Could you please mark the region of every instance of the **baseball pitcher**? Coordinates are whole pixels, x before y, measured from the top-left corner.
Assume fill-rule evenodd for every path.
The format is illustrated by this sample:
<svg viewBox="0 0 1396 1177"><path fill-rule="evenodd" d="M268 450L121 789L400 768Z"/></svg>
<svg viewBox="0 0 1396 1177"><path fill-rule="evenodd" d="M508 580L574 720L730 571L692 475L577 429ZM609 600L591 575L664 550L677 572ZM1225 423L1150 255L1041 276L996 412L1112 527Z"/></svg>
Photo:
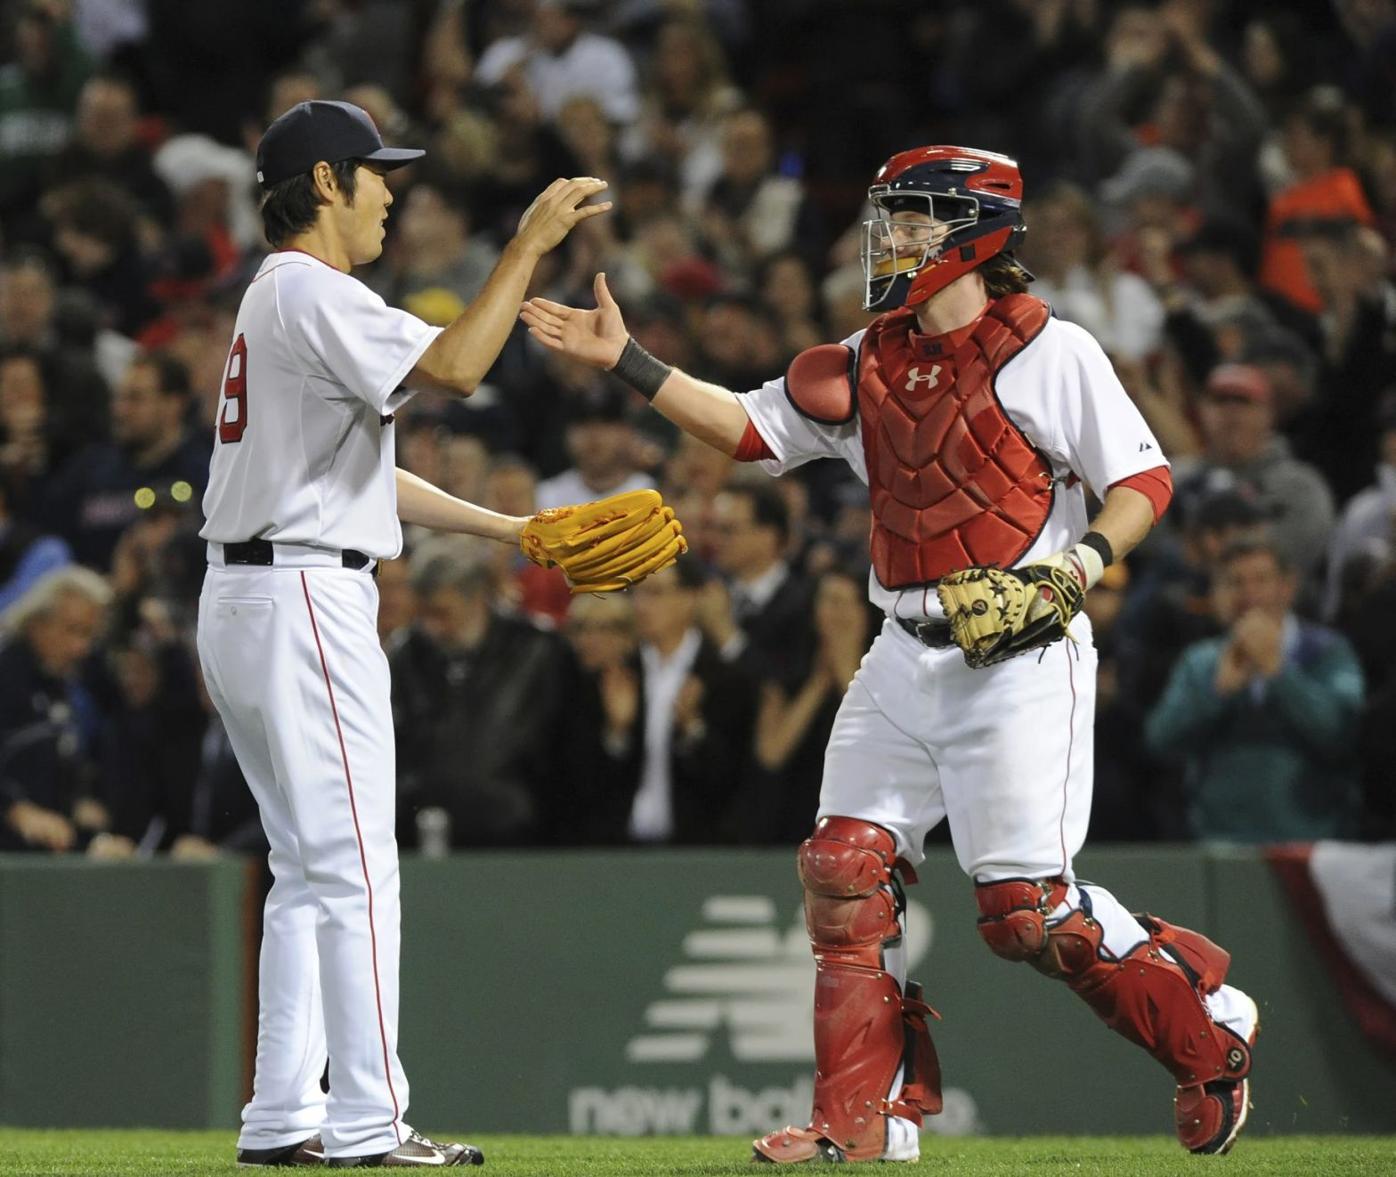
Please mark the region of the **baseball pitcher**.
<svg viewBox="0 0 1396 1177"><path fill-rule="evenodd" d="M401 551L400 521L519 544L538 563L561 565L576 592L620 589L672 561L685 547L678 524L652 491L551 511L530 519L501 516L453 497L395 466L393 415L419 388L470 394L506 341L535 263L580 222L609 210L609 203L583 204L607 186L592 178L558 179L532 203L480 296L444 330L388 306L349 272L379 256L393 197L383 177L424 152L385 147L367 113L349 103L316 101L296 105L267 129L256 155L266 233L273 248L242 299L225 370L205 510L209 565L199 605L198 646L206 684L259 807L275 879L265 907L254 1095L245 1108L237 1155L241 1165L436 1166L482 1163L481 1151L468 1144L434 1144L407 1125L408 1083L397 1054L399 930L398 858L394 834L394 745L388 666L377 639L375 565ZM319 1084L328 1058L329 1098Z"/></svg>

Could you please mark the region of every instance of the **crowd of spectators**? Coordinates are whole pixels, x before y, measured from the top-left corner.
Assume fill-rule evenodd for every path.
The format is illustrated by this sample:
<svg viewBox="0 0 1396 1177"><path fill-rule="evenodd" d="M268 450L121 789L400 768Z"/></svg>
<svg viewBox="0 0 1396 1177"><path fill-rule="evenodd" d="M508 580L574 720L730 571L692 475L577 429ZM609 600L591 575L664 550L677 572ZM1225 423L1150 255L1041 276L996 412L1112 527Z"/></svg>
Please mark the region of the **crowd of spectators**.
<svg viewBox="0 0 1396 1177"><path fill-rule="evenodd" d="M1396 797L1396 151L1396 0L1250 5L1224 0L760 0L15 0L0 23L0 849L198 857L259 847L257 815L200 680L191 631L203 565L199 510L233 316L264 244L250 153L267 122L303 98L344 96L369 110L388 142L429 148L424 162L389 175L395 198L384 257L360 276L387 299L436 324L451 321L478 291L528 201L558 174L607 178L615 213L587 221L539 266L532 292L583 304L604 270L638 340L661 359L742 392L780 374L800 348L846 337L866 323L857 228L870 175L896 149L957 141L1014 155L1023 165L1032 289L1097 337L1172 460L1177 496L1162 526L1086 598L1101 652L1093 838L1256 841L1391 835ZM721 843L793 845L811 827L825 739L842 695L881 622L866 603L867 494L842 465L818 462L776 482L676 433L631 392L535 346L521 329L468 401L421 394L398 413L399 463L455 494L511 514L633 487L658 485L683 518L693 551L626 595L572 599L560 581L503 546L408 532L403 557L380 567L380 634L393 671L402 842L406 847Z"/></svg>

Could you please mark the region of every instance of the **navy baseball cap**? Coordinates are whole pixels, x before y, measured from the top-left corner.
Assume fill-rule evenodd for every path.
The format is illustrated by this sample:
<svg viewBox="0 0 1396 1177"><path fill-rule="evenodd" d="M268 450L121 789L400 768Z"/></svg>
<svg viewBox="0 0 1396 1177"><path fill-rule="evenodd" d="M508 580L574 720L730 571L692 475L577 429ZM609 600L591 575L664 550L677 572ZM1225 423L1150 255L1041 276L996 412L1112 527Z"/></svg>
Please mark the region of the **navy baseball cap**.
<svg viewBox="0 0 1396 1177"><path fill-rule="evenodd" d="M401 167L424 156L423 149L385 148L380 134L367 112L355 105L344 101L314 100L296 104L278 118L267 128L258 145L256 158L257 180L264 189L309 171L318 162L336 163L351 159L369 161L386 171Z"/></svg>

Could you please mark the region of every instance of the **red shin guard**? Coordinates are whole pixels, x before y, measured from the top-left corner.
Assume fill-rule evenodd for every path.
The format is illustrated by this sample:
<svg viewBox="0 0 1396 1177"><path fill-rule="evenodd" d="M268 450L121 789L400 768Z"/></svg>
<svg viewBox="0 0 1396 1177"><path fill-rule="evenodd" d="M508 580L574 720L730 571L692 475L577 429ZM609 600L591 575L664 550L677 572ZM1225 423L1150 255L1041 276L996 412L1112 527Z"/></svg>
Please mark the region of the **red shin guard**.
<svg viewBox="0 0 1396 1177"><path fill-rule="evenodd" d="M1007 959L1028 961L1041 972L1066 982L1113 1030L1144 1048L1169 1071L1181 1087L1244 1077L1250 1071L1250 1046L1212 1021L1203 999L1224 983L1230 955L1202 935L1146 915L1138 918L1148 936L1119 960L1102 948L1103 929L1085 910L1075 910L1051 926L1046 917L1066 895L1066 886L1060 878L1042 881L1010 880L976 887L981 916L979 929L992 950Z"/></svg>
<svg viewBox="0 0 1396 1177"><path fill-rule="evenodd" d="M925 1018L932 1012L922 999L919 986L908 984L905 995L884 967L883 947L902 937L893 871L896 864L895 842L887 831L859 820L835 817L823 819L798 854L800 874L805 888L806 921L816 960L814 1035L817 1065L811 1130L826 1138L849 1160L877 1160L887 1146L887 1115L900 1116L920 1124L923 1115L941 1111L940 1070ZM902 1091L889 1099L888 1094L899 1067L904 1067Z"/></svg>
<svg viewBox="0 0 1396 1177"><path fill-rule="evenodd" d="M1200 934L1145 917L1151 935L1120 961L1100 957L1101 927L1078 910L1049 933L1049 950L1036 962L1042 971L1065 980L1112 1029L1144 1048L1168 1070L1180 1086L1243 1078L1251 1069L1248 1045L1213 1022L1202 998L1222 984L1230 958L1227 954Z"/></svg>

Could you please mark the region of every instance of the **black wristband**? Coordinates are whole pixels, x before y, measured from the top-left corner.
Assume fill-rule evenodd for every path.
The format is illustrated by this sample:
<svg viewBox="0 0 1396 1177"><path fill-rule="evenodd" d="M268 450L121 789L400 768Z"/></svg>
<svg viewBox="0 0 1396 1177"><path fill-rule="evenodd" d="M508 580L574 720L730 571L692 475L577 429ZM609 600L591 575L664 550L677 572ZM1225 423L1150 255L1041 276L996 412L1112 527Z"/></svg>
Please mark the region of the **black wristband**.
<svg viewBox="0 0 1396 1177"><path fill-rule="evenodd" d="M638 344L634 339L630 337L611 373L639 392L648 400L652 401L660 388L673 370L671 366L663 363Z"/></svg>
<svg viewBox="0 0 1396 1177"><path fill-rule="evenodd" d="M1107 538L1097 531L1090 531L1083 536L1080 543L1091 548L1100 556L1104 567L1109 567L1114 561L1114 555L1113 550Z"/></svg>

